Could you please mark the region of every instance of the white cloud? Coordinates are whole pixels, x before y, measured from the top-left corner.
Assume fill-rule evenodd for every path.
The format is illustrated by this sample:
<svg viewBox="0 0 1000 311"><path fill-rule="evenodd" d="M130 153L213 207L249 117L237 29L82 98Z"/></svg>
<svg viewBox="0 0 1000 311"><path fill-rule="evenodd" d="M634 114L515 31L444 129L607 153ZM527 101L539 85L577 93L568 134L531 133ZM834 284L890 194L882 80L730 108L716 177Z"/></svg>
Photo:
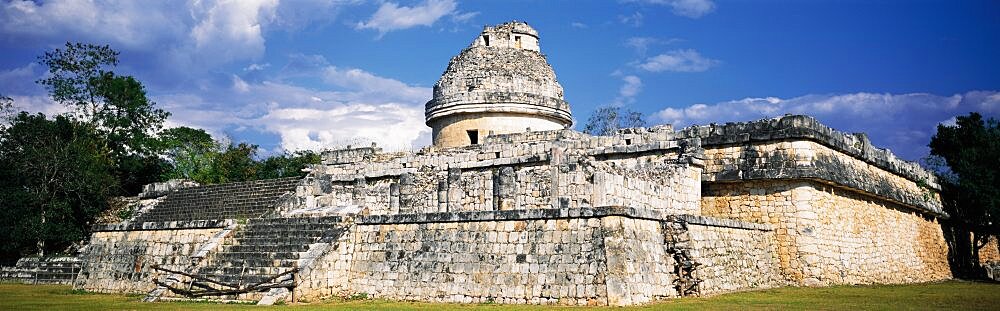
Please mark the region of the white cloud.
<svg viewBox="0 0 1000 311"><path fill-rule="evenodd" d="M167 1L157 2L115 1L103 1L99 2L87 1L59 0L41 2L14 0L0 6L0 33L26 40L41 37L77 36L111 42L118 46L133 48L151 45L165 37L176 37L183 32L184 8L179 6L180 2Z"/></svg>
<svg viewBox="0 0 1000 311"><path fill-rule="evenodd" d="M636 12L631 15L619 15L619 21L623 24L629 25L634 27L638 27L642 25L644 17L640 12Z"/></svg>
<svg viewBox="0 0 1000 311"><path fill-rule="evenodd" d="M241 1L194 2L191 12L199 22L190 30L190 36L196 49L203 55L212 55L214 59L221 60L225 62L240 59L252 59L262 55L265 49L262 26L273 20L278 4L278 0L239 0Z"/></svg>
<svg viewBox="0 0 1000 311"><path fill-rule="evenodd" d="M916 160L927 154L928 150L926 146L936 129L937 124L946 124L957 115L966 115L970 112L977 111L987 116L1000 117L1000 107L997 103L1000 98L1000 91L974 91L950 96L941 96L923 93L893 94L858 93L831 95L808 95L789 99L771 98L748 98L712 104L694 104L686 107L666 108L653 114L658 121L681 127L693 124L721 123L737 121L747 121L780 116L786 114L806 114L816 118L825 124L841 131L854 132L866 132L878 147L887 147L902 158Z"/></svg>
<svg viewBox="0 0 1000 311"><path fill-rule="evenodd" d="M589 27L587 24L580 22L572 22L570 25L571 27L581 29L585 29Z"/></svg>
<svg viewBox="0 0 1000 311"><path fill-rule="evenodd" d="M266 45L265 35L268 29L296 29L315 22L328 23L334 19L338 8L353 2L312 2L294 1L282 4L277 0L244 0L140 1L121 0L91 1L61 0L44 1L16 0L0 4L0 39L16 42L36 42L46 46L67 41L96 42L110 45L127 55L138 55L151 59L150 66L161 66L166 70L175 70L189 74L193 71L205 71L237 61L253 60L263 55Z"/></svg>
<svg viewBox="0 0 1000 311"><path fill-rule="evenodd" d="M381 77L359 69L341 69L333 66L329 66L324 70L323 79L333 85L365 93L365 94L381 96L388 100L396 100L410 102L422 102L430 99L430 90L426 88L416 87L412 87L404 83L397 80Z"/></svg>
<svg viewBox="0 0 1000 311"><path fill-rule="evenodd" d="M637 54L641 55L645 55L649 47L655 45L665 45L681 41L681 39L672 38L668 39L663 39L652 37L632 37L625 40L625 45L632 48Z"/></svg>
<svg viewBox="0 0 1000 311"><path fill-rule="evenodd" d="M409 149L414 147L425 133L430 131L423 122L423 110L416 106L397 104L354 104L337 105L326 109L296 108L276 109L255 121L262 124L269 131L279 133L282 147L287 150L317 150L359 141L372 141L392 149Z"/></svg>
<svg viewBox="0 0 1000 311"><path fill-rule="evenodd" d="M676 15L692 18L699 18L714 11L715 5L713 1L709 0L632 0L636 2L643 2L652 4L668 6L671 7L672 13Z"/></svg>
<svg viewBox="0 0 1000 311"><path fill-rule="evenodd" d="M433 24L441 18L448 15L453 15L457 21L467 20L473 17L477 13L460 13L456 11L457 5L454 0L426 0L422 3L411 7L401 6L394 2L388 2L382 3L378 10L370 17L368 21L356 23L356 29L373 29L379 31L380 36L391 31L406 29L419 26L429 26Z"/></svg>
<svg viewBox="0 0 1000 311"><path fill-rule="evenodd" d="M7 70L0 70L0 94L7 95L18 95L27 90L35 89L36 90L42 88L34 82L43 77L44 71L37 63L31 62L24 66Z"/></svg>
<svg viewBox="0 0 1000 311"><path fill-rule="evenodd" d="M639 68L651 72L662 72L666 71L679 72L702 72L707 70L720 64L720 61L704 57L695 50L687 49L681 50L674 50L648 58L635 65Z"/></svg>
<svg viewBox="0 0 1000 311"><path fill-rule="evenodd" d="M642 82L640 78L636 76L632 75L627 76L623 77L624 84L622 86L619 91L620 96L630 98L636 96L640 91L642 86Z"/></svg>
<svg viewBox="0 0 1000 311"><path fill-rule="evenodd" d="M252 130L276 135L280 141L278 148L288 150L318 150L339 146L353 142L374 142L389 149L402 150L429 144L430 129L424 125L423 105L431 96L431 89L411 85L355 68L339 68L328 64L321 57L298 55L291 57L293 62L305 61L295 66L296 77L326 82L326 86L319 90L294 85L279 81L250 82L232 75L232 88L197 95L177 94L155 97L156 101L173 114L167 126L188 126L204 128L218 137L227 130Z"/></svg>

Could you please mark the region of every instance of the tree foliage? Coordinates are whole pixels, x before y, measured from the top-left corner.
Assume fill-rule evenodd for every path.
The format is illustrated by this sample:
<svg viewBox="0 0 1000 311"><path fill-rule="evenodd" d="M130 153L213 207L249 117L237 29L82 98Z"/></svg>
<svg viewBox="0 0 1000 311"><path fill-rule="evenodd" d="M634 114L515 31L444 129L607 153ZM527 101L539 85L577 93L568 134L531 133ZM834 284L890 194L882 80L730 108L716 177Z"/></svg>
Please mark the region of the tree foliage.
<svg viewBox="0 0 1000 311"><path fill-rule="evenodd" d="M208 184L288 177L305 175L302 170L307 164L318 164L321 160L317 153L310 151L300 151L271 156L262 160L257 160L258 146L245 143L223 145L213 140L211 136L203 130L183 127L164 130L160 136L163 155L173 167L164 174L164 179L190 179L203 184Z"/></svg>
<svg viewBox="0 0 1000 311"><path fill-rule="evenodd" d="M1000 235L1000 164L1000 122L991 118L985 121L979 113L971 113L967 116L956 117L956 124L952 126L938 125L937 132L930 141L931 155L947 164L947 172L939 174L942 187L942 199L945 209L952 217L949 222L975 235L971 247L971 261L978 257L979 249L985 246L989 237ZM958 238L969 239L966 232L963 237ZM979 261L974 261L971 265L976 266Z"/></svg>
<svg viewBox="0 0 1000 311"><path fill-rule="evenodd" d="M102 100L98 91L102 77L109 73L112 68L118 64L118 57L119 53L108 46L67 42L64 48L48 51L39 57L39 61L50 69L48 77L36 81L48 89L52 99L74 109L78 117L89 122L95 122L102 109Z"/></svg>
<svg viewBox="0 0 1000 311"><path fill-rule="evenodd" d="M590 117L584 127L583 132L593 135L609 135L615 133L618 129L637 127L643 127L646 123L641 113L633 111L627 108L612 106L606 106L597 109Z"/></svg>
<svg viewBox="0 0 1000 311"><path fill-rule="evenodd" d="M107 199L117 191L118 181L112 172L113 164L109 150L101 143L102 137L88 124L62 116L49 120L43 114L32 115L22 112L12 120L11 125L0 134L0 201L5 206L0 211L0 221L4 230L0 230L1 247L4 257L9 258L34 251L41 253L63 250L67 245L85 238L93 219L107 207Z"/></svg>
<svg viewBox="0 0 1000 311"><path fill-rule="evenodd" d="M258 146L245 143L221 145L203 130L184 127L160 130L169 113L160 109L147 97L145 87L135 77L118 75L113 71L118 62L118 52L106 46L68 42L64 47L45 52L38 60L48 67L48 76L35 82L46 87L52 99L71 108L72 113L47 118L44 114L21 113L13 117L13 99L0 95L0 114L7 121L0 128L0 227L0 237L6 241L0 245L0 261L8 261L33 252L46 253L63 250L66 246L85 238L96 216L108 208L109 197L137 194L143 185L171 178L184 178L207 184L304 175L302 169L306 164L319 163L319 156L311 152L288 154L257 160Z"/></svg>
<svg viewBox="0 0 1000 311"><path fill-rule="evenodd" d="M52 99L73 109L72 116L93 126L103 138L100 142L110 150L114 163L115 174L120 178L120 189L123 194L136 194L145 183L158 181L166 168L166 164L156 156L158 152L156 136L169 113L155 107L155 103L147 98L144 86L132 76L118 76L112 71L118 63L118 52L105 45L66 43L65 47L46 52L39 57L39 61L48 67L48 77L36 81L47 88Z"/></svg>

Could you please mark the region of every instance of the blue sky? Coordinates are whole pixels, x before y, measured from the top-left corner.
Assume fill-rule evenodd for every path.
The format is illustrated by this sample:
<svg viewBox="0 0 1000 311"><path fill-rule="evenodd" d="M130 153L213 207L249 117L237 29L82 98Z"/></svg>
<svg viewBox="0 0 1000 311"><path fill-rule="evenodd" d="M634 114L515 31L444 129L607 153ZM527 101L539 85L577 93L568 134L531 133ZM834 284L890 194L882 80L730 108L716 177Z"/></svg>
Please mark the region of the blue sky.
<svg viewBox="0 0 1000 311"><path fill-rule="evenodd" d="M66 110L46 98L44 90L32 82L45 74L45 68L35 63L37 55L68 41L108 44L121 52L119 72L139 78L160 107L173 113L167 125L205 128L216 136L259 144L267 153L375 141L389 149L410 149L429 144L430 131L423 123L423 106L448 61L477 36L483 25L522 19L540 31L542 51L554 68L579 125L597 106L618 105L642 112L652 124L671 123L677 126L760 119L790 113L808 114L839 130L868 133L873 142L913 161L923 157L936 125L972 111L1000 118L1000 4L995 1L723 1L701 0L568 1L276 1L12 1L0 3L0 93L15 98L15 105L24 110L58 113Z"/></svg>

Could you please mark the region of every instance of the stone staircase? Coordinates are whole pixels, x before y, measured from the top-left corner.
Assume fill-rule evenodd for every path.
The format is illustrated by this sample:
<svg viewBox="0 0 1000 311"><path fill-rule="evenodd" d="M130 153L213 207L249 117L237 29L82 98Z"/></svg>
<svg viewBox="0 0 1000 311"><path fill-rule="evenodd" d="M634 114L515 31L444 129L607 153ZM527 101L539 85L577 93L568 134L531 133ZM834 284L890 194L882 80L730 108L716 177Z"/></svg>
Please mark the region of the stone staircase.
<svg viewBox="0 0 1000 311"><path fill-rule="evenodd" d="M211 185L177 189L168 193L159 204L135 218L131 223L181 221L255 218L273 210L275 205L283 195L294 191L301 178L293 177Z"/></svg>
<svg viewBox="0 0 1000 311"><path fill-rule="evenodd" d="M341 216L314 217L264 218L252 219L223 244L221 251L213 255L207 264L198 270L197 276L242 287L263 282L282 284L292 284L293 276L289 274L270 281L273 277L298 267L302 262L303 257L315 243L328 243L338 238L345 231ZM244 299L255 300L260 299L259 295L247 292L245 296L219 297L225 299ZM202 281L195 281L204 285L210 285Z"/></svg>

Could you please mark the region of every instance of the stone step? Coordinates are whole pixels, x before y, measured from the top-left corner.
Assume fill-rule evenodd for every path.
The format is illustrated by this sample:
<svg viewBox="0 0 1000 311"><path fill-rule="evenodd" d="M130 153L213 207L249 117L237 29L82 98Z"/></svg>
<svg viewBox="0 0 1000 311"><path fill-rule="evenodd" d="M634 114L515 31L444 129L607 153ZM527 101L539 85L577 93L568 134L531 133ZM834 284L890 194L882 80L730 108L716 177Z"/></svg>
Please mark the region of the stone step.
<svg viewBox="0 0 1000 311"><path fill-rule="evenodd" d="M234 244L224 244L227 246L243 245L248 246L248 245L261 246L299 244L309 244L314 243L319 240L322 236L283 236L281 237L245 237L231 243Z"/></svg>
<svg viewBox="0 0 1000 311"><path fill-rule="evenodd" d="M241 253L262 252L268 253L285 252L303 252L308 251L309 246L300 244L284 244L282 245L231 245L223 246L223 252L237 252Z"/></svg>

